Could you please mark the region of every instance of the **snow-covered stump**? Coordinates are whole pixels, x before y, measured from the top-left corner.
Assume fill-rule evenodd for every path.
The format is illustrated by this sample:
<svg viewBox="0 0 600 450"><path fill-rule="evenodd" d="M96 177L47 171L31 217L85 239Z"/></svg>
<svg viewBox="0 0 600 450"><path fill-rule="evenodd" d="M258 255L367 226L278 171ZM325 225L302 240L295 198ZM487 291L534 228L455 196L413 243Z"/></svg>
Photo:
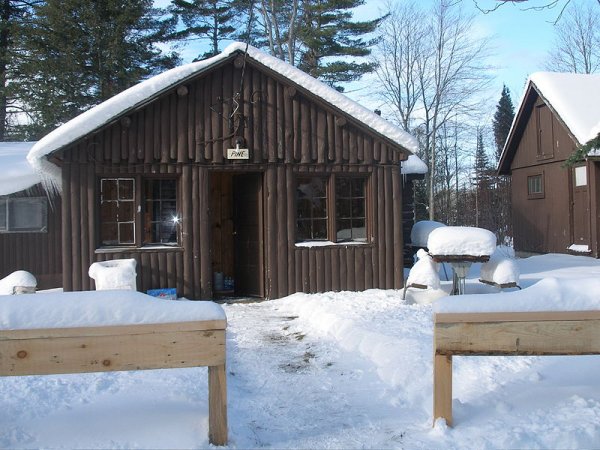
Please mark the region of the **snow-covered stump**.
<svg viewBox="0 0 600 450"><path fill-rule="evenodd" d="M122 289L135 291L137 289L136 282L136 267L137 263L135 259L119 259L96 262L91 264L88 273L95 283L96 290L109 290Z"/></svg>
<svg viewBox="0 0 600 450"><path fill-rule="evenodd" d="M434 318L433 418L434 425L438 418L443 418L450 427L453 423L452 410L452 357L460 355L474 356L561 355L600 355L600 311L547 311L493 312L457 312L435 313Z"/></svg>
<svg viewBox="0 0 600 450"><path fill-rule="evenodd" d="M0 376L14 376L141 370L208 366L209 426L209 442L215 445L226 445L228 440L226 371L226 318L222 307L211 302L175 302L156 299L138 292L126 291L115 293L89 291L55 294L41 294L18 299L13 296L0 296Z"/></svg>
<svg viewBox="0 0 600 450"><path fill-rule="evenodd" d="M35 293L37 285L37 281L34 275L26 271L20 270L12 273L6 277L0 280L0 295L5 295L26 294Z"/></svg>

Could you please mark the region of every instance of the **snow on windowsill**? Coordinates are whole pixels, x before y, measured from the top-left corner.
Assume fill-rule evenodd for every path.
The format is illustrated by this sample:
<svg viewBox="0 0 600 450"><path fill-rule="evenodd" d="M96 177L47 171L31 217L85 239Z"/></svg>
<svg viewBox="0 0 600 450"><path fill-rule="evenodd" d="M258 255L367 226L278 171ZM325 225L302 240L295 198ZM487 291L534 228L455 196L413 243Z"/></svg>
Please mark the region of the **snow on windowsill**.
<svg viewBox="0 0 600 450"><path fill-rule="evenodd" d="M367 242L353 241L341 242L337 243L330 241L307 241L305 242L299 242L294 245L297 247L335 247L353 245L367 245L371 243Z"/></svg>
<svg viewBox="0 0 600 450"><path fill-rule="evenodd" d="M183 251L183 247L175 245L171 246L172 245L163 244L165 245L150 245L139 247L131 246L133 247L125 247L121 246L115 247L101 247L96 249L95 252L96 254L109 253L132 253L150 251Z"/></svg>
<svg viewBox="0 0 600 450"><path fill-rule="evenodd" d="M591 250L588 245L574 244L573 244L568 247L567 246L567 250L578 253L589 253L592 251Z"/></svg>

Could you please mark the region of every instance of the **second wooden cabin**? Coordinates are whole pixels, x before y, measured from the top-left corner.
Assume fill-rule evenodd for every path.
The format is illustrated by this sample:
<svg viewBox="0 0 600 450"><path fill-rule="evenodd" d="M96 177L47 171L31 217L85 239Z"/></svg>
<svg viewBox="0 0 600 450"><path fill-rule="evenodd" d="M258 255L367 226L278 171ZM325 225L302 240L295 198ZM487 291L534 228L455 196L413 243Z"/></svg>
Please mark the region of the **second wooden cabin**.
<svg viewBox="0 0 600 450"><path fill-rule="evenodd" d="M416 141L401 130L299 70L256 49L234 43L217 57L177 68L143 82L79 116L46 136L31 150L30 157L62 186L62 239L63 283L65 290L86 290L94 287L87 270L93 261L134 257L138 262L138 289L176 288L179 295L194 299L208 299L220 294L277 298L293 293L376 288L399 288L403 286L402 180L400 165L416 148Z"/></svg>

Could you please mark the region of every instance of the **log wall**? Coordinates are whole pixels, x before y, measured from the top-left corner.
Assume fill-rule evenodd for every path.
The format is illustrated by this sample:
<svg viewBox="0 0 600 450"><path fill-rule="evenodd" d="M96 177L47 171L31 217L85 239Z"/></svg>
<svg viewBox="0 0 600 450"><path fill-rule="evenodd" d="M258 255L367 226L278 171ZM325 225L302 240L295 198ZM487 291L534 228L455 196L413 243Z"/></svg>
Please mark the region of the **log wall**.
<svg viewBox="0 0 600 450"><path fill-rule="evenodd" d="M212 282L210 191L210 171L261 172L263 181L264 265L265 297L276 298L295 292L318 292L332 290L361 290L371 288L400 288L403 284L402 187L399 170L401 148L362 126L345 113L334 109L297 86L293 86L265 68L249 62L243 71L228 61L191 81L173 89L57 154L62 161L64 209L63 246L64 286L66 290L90 289L93 285L87 274L90 263L98 260L133 257L138 260L138 289L177 287L179 294L191 298L211 298ZM98 249L97 217L99 177L118 175L123 176L141 174L172 174L179 179L179 208L182 218L179 248ZM362 173L368 177L369 243L362 245L340 245L306 248L295 245L295 176L309 174ZM226 158L226 148L234 148L236 137L243 137L251 155L249 161L231 161ZM243 75L243 91L235 96Z"/></svg>
<svg viewBox="0 0 600 450"><path fill-rule="evenodd" d="M46 289L60 287L62 282L61 237L61 199L57 196L49 197L47 212L47 232L5 233L0 233L0 279L17 270L24 270L33 274L38 282L38 289ZM9 197L46 197L47 193L39 184L31 188L12 195Z"/></svg>

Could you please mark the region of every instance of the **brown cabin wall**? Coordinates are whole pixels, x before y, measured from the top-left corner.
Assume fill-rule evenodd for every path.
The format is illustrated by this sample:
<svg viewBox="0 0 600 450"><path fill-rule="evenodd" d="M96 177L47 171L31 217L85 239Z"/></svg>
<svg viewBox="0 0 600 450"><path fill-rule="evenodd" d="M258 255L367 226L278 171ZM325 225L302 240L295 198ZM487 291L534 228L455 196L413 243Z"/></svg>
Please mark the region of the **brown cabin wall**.
<svg viewBox="0 0 600 450"><path fill-rule="evenodd" d="M63 151L59 157L63 159L64 218L63 235L64 287L68 290L90 289L93 285L86 272L93 261L134 256L138 261L138 289L177 287L179 294L191 298L210 298L212 294L211 228L209 211L210 199L210 172L215 171L260 171L263 175L263 196L265 297L276 298L300 291L358 290L376 287L397 288L402 287L402 189L399 171L400 151L372 133L364 130L350 118L304 93L301 87L288 86L274 75L249 65L244 71L244 87L239 107L246 119L238 130L239 116L226 120L236 105L218 100L231 98L240 85L241 71L230 62L186 84L187 92L173 90ZM179 180L179 208L182 216L180 249L97 250L98 178L111 174L175 173ZM369 212L371 216L370 244L304 248L295 246L295 178L298 173L351 173L369 173ZM234 136L243 136L250 151L250 161L230 161L223 157L227 149L234 147Z"/></svg>
<svg viewBox="0 0 600 450"><path fill-rule="evenodd" d="M558 118L549 110L548 120L542 120L539 127L535 112L537 107L545 103L538 97L528 118L511 165L514 244L515 250L530 252L554 252L565 253L567 248L572 242L572 224L570 198L570 172L568 168L563 167L565 161L575 148L574 142ZM543 174L544 198L528 198L527 176ZM541 126L541 133L551 133L552 137L545 142L552 142L552 148L543 148L543 155L538 155L538 138Z"/></svg>
<svg viewBox="0 0 600 450"><path fill-rule="evenodd" d="M60 287L62 283L61 238L61 197L54 196L48 201L47 220L48 228L47 232L37 233L0 233L0 275L0 279L17 270L24 270L33 274L38 282L38 289L46 289ZM41 185L37 185L29 189L12 195L10 197L44 197L48 195Z"/></svg>

